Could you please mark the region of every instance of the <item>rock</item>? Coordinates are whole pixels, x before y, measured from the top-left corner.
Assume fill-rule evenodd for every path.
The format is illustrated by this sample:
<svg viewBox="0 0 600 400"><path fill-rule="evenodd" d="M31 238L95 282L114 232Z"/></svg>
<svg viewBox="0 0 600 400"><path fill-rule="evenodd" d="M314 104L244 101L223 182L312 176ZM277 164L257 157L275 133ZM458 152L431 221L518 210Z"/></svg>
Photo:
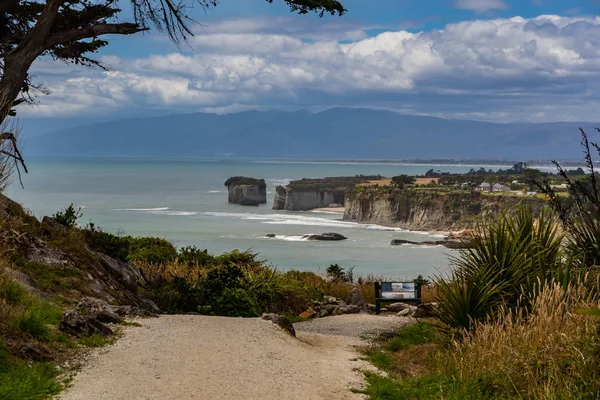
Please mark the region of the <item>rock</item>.
<svg viewBox="0 0 600 400"><path fill-rule="evenodd" d="M86 297L81 299L74 309L66 312L63 317L59 325L59 330L76 335L82 335L89 336L96 333L106 336L111 336L114 332L104 323L118 323L122 322L122 317L115 313L105 301L94 298Z"/></svg>
<svg viewBox="0 0 600 400"><path fill-rule="evenodd" d="M326 317L330 315L330 313L325 309L324 309L320 311L319 316L320 317Z"/></svg>
<svg viewBox="0 0 600 400"><path fill-rule="evenodd" d="M42 362L47 362L53 360L53 355L51 351L46 347L40 344L34 342L24 343L26 344L21 345L18 351L21 357L35 361Z"/></svg>
<svg viewBox="0 0 600 400"><path fill-rule="evenodd" d="M405 317L414 315L415 310L414 310L410 308L405 308L397 313L396 315L400 317Z"/></svg>
<svg viewBox="0 0 600 400"><path fill-rule="evenodd" d="M128 289L135 293L137 292L139 283L141 281L142 277L138 269L132 264L121 261L110 257L102 253L96 253L105 268L110 271L111 276Z"/></svg>
<svg viewBox="0 0 600 400"><path fill-rule="evenodd" d="M228 187L228 202L234 204L249 206L257 206L260 204L264 204L267 202L266 195L266 184L264 179L259 179L247 177L237 176L227 179L224 185Z"/></svg>
<svg viewBox="0 0 600 400"><path fill-rule="evenodd" d="M416 318L426 318L433 317L435 316L435 312L437 305L437 303L422 303L417 306L414 316Z"/></svg>
<svg viewBox="0 0 600 400"><path fill-rule="evenodd" d="M265 237L270 238L275 238L276 236L276 234L268 234L266 235L265 236Z"/></svg>
<svg viewBox="0 0 600 400"><path fill-rule="evenodd" d="M395 312L399 312L410 307L408 304L399 302L397 303L393 303L388 305L387 307L388 311Z"/></svg>
<svg viewBox="0 0 600 400"><path fill-rule="evenodd" d="M354 287L350 293L348 297L345 302L349 306L354 306L358 308L359 312L369 312L369 307L364 297L358 288Z"/></svg>
<svg viewBox="0 0 600 400"><path fill-rule="evenodd" d="M344 206L337 203L332 203L330 204L329 204L327 208L341 208Z"/></svg>
<svg viewBox="0 0 600 400"><path fill-rule="evenodd" d="M325 309L328 313L333 315L334 310L339 306L335 304L328 304L324 306L324 311Z"/></svg>
<svg viewBox="0 0 600 400"><path fill-rule="evenodd" d="M340 307L343 311L344 314L351 314L360 313L362 310L359 306L355 305L349 305Z"/></svg>
<svg viewBox="0 0 600 400"><path fill-rule="evenodd" d="M147 309L145 309L133 306L125 305L127 306L111 306L112 311L113 311L118 315L122 317L157 317L161 310L157 310L157 312L152 312Z"/></svg>
<svg viewBox="0 0 600 400"><path fill-rule="evenodd" d="M322 234L312 234L304 235L302 238L306 240L332 241L338 241L345 240L348 238L338 233L324 233Z"/></svg>
<svg viewBox="0 0 600 400"><path fill-rule="evenodd" d="M299 316L302 318L313 318L316 316L316 312L313 308L309 307L306 311L302 312Z"/></svg>
<svg viewBox="0 0 600 400"><path fill-rule="evenodd" d="M343 307L339 306L336 306L336 307L331 314L331 315L335 316L336 315L342 315L344 314L344 310Z"/></svg>
<svg viewBox="0 0 600 400"><path fill-rule="evenodd" d="M281 210L285 209L286 200L287 194L286 189L282 186L277 186L275 190L275 194L274 201L272 209L275 210Z"/></svg>
<svg viewBox="0 0 600 400"><path fill-rule="evenodd" d="M370 304L369 302L368 307L370 312L376 312L376 305L374 304Z"/></svg>
<svg viewBox="0 0 600 400"><path fill-rule="evenodd" d="M290 334L295 337L296 333L294 328L291 322L286 318L278 314L265 314L261 315L263 320L268 320L277 325L286 331Z"/></svg>
<svg viewBox="0 0 600 400"><path fill-rule="evenodd" d="M46 216L45 215L42 219L42 229L43 229L47 232L53 233L54 232L64 232L68 230L68 228L57 221L53 218Z"/></svg>
<svg viewBox="0 0 600 400"><path fill-rule="evenodd" d="M390 242L390 245L395 245L412 244L421 244L419 243L407 240L399 239L395 239Z"/></svg>

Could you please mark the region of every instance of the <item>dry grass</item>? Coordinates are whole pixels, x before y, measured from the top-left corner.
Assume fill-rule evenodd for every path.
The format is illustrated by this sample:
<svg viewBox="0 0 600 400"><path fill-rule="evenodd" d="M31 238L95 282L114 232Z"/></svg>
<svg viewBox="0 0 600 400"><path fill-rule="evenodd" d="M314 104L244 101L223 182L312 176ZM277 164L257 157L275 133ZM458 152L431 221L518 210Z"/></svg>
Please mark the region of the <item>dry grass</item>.
<svg viewBox="0 0 600 400"><path fill-rule="evenodd" d="M431 183L432 181L436 183L434 184L438 184L439 180L439 178L424 177L425 178L415 178L415 185L427 185Z"/></svg>
<svg viewBox="0 0 600 400"><path fill-rule="evenodd" d="M357 184L357 186L370 186L374 185L379 186L390 186L392 185L391 180L390 178L384 178L382 179L377 180L373 180L363 183Z"/></svg>
<svg viewBox="0 0 600 400"><path fill-rule="evenodd" d="M463 339L453 341L450 350L441 358L442 371L462 381L485 380L493 389L525 399L592 398L600 393L600 360L598 354L600 339L598 334L599 322L594 317L581 314L578 310L599 306L598 299L590 296L582 286L571 286L566 290L557 285L543 287L531 306L531 313L527 314L525 310L502 313L496 320L477 324L471 334L465 331Z"/></svg>

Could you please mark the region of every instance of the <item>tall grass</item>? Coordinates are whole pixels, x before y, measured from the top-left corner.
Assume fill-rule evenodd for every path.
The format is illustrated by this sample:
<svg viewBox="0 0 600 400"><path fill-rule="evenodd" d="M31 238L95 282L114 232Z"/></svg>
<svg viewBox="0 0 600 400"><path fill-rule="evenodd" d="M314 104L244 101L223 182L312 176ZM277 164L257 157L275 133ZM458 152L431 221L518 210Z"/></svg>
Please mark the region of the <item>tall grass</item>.
<svg viewBox="0 0 600 400"><path fill-rule="evenodd" d="M565 287L556 283L544 283L540 281L535 298L531 301L530 308L503 309L496 318L475 323L475 329L463 332L462 338L453 341L450 347L439 360L442 371L460 381L483 381L489 389L512 398L539 399L594 398L600 397L600 321L578 311L599 306L598 298L590 294L587 288L579 284L571 284Z"/></svg>

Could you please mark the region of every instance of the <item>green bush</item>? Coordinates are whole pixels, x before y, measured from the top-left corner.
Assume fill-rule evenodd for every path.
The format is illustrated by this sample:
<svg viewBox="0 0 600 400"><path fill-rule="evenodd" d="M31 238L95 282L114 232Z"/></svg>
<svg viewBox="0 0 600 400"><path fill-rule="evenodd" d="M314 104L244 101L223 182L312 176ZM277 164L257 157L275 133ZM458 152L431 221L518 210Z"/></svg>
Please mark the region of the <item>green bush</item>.
<svg viewBox="0 0 600 400"><path fill-rule="evenodd" d="M8 303L12 305L20 305L27 301L29 297L29 295L22 285L10 279L4 278L0 278L0 298L4 299Z"/></svg>
<svg viewBox="0 0 600 400"><path fill-rule="evenodd" d="M67 227L71 228L76 226L78 219L83 215L81 212L81 208L75 209L72 202L64 211L58 211L51 217L59 223Z"/></svg>
<svg viewBox="0 0 600 400"><path fill-rule="evenodd" d="M187 246L180 249L177 254L177 258L180 263L186 264L190 266L196 265L201 266L208 266L213 262L215 258L211 255L210 256L207 249L201 250L194 246Z"/></svg>
<svg viewBox="0 0 600 400"><path fill-rule="evenodd" d="M152 264L162 264L171 262L175 260L177 256L177 252L172 243L164 239L147 237L133 238L128 238L130 243L129 247L128 262L146 262Z"/></svg>

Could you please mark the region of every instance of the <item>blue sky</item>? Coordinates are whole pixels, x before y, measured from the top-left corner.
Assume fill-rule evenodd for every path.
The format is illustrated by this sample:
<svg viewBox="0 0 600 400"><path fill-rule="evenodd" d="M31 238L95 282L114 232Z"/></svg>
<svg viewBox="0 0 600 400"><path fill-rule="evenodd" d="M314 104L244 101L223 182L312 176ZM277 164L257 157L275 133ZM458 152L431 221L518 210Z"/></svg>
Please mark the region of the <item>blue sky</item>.
<svg viewBox="0 0 600 400"><path fill-rule="evenodd" d="M282 0L270 4L263 0L221 0L219 6L204 13L198 9L193 14L204 26L195 28L196 36L180 51L160 33L110 38L111 44L98 55L111 72L63 65L47 59L36 62L33 72L37 81L43 83L52 94L39 98L38 106L21 109L24 121L39 118L94 120L184 112L233 112L253 109L318 110L338 106L378 108L413 114L507 122L517 121L598 120L600 101L600 0L344 0L348 13L341 17L306 15L292 15ZM127 1L123 0L121 21L128 21Z"/></svg>

